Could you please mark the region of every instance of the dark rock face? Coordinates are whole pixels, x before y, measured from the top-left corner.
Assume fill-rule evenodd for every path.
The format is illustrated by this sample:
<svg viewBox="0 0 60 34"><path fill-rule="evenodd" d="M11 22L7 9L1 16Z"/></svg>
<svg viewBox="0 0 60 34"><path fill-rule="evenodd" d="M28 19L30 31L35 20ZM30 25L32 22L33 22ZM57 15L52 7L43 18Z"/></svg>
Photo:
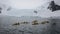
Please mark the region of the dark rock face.
<svg viewBox="0 0 60 34"><path fill-rule="evenodd" d="M1 11L3 9L1 8L0 8Z"/></svg>
<svg viewBox="0 0 60 34"><path fill-rule="evenodd" d="M2 10L2 9L0 6L0 14Z"/></svg>
<svg viewBox="0 0 60 34"><path fill-rule="evenodd" d="M9 11L13 8L10 7L8 7L7 11Z"/></svg>
<svg viewBox="0 0 60 34"><path fill-rule="evenodd" d="M50 6L49 4L48 9L52 10L52 12L59 10L60 10L60 6L54 3L56 2L52 1L51 0Z"/></svg>
<svg viewBox="0 0 60 34"><path fill-rule="evenodd" d="M0 12L1 14L1 10Z"/></svg>

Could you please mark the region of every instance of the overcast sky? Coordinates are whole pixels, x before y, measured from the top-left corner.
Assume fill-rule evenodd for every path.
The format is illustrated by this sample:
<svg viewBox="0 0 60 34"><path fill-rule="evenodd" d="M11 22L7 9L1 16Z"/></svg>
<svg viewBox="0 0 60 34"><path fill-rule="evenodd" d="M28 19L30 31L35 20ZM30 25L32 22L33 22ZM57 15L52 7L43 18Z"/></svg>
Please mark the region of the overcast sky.
<svg viewBox="0 0 60 34"><path fill-rule="evenodd" d="M39 6L40 6L46 2L48 0L10 0L11 4L12 7L20 9L33 9Z"/></svg>

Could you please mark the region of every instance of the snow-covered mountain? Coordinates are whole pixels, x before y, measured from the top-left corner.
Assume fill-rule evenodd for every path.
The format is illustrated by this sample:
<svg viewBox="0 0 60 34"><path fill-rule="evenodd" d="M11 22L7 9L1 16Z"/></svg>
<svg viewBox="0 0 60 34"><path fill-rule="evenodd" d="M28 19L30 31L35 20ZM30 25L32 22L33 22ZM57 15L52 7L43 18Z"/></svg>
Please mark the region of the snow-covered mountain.
<svg viewBox="0 0 60 34"><path fill-rule="evenodd" d="M17 17L21 17L21 16L40 16L40 17L45 17L46 18L46 17L51 17L52 16L53 17L53 16L60 16L59 14L60 14L60 10L53 12L50 10L46 8L47 8L52 0L47 0L45 2L44 1L41 1L44 2L43 4L40 5L40 6L38 6L35 9L17 9L17 8L14 8L12 6L10 6L8 4L5 4L3 3L3 1L1 2L2 3L1 6L3 6L3 11L2 11L2 15L8 15L8 16L17 16ZM57 0L54 0L56 4L58 4L59 5L60 3L58 2L59 0L57 1ZM11 10L7 11L8 8L11 7ZM35 10L37 11L37 14L34 13ZM3 5L5 5L4 7ZM2 4L4 4L2 5ZM1 0L0 0L1 1Z"/></svg>

